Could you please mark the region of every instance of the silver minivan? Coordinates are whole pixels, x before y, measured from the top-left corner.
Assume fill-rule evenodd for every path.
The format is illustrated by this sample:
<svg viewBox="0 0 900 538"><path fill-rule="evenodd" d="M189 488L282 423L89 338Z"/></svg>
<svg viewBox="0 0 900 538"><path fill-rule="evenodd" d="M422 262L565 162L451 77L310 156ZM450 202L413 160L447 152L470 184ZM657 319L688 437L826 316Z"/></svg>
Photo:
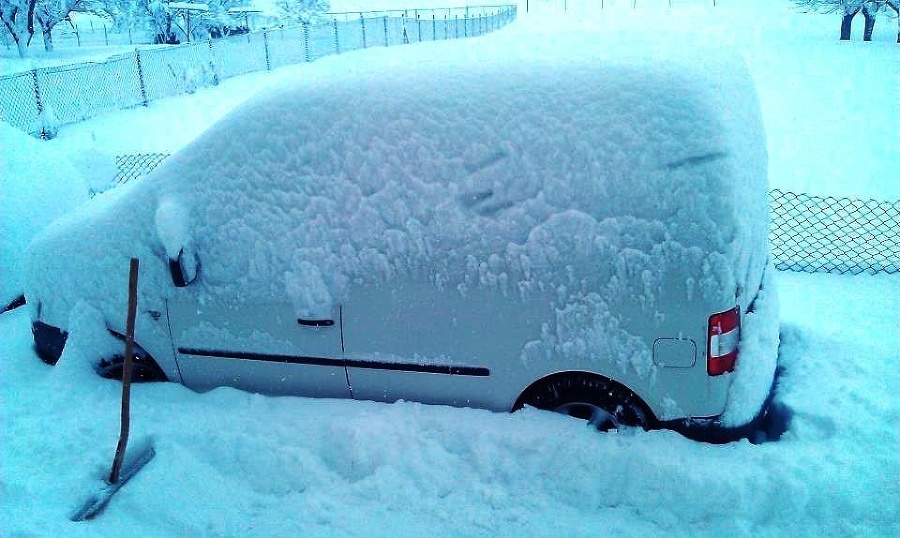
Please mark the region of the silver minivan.
<svg viewBox="0 0 900 538"><path fill-rule="evenodd" d="M223 385L268 394L420 402L511 411L528 405L585 418L603 429L698 423L738 428L758 416L773 379L777 346L777 309L768 261L765 141L753 86L739 61L716 55L630 55L615 57L566 46L480 51L477 62L445 44L373 55L371 65L321 78L298 77L260 92L146 177L106 194L44 232L27 251L28 296L37 352L48 363L59 361L71 329L86 325L86 311L113 336L90 352L104 376L122 375L114 338L123 335L127 259L140 258L137 377L175 381L202 392Z"/></svg>

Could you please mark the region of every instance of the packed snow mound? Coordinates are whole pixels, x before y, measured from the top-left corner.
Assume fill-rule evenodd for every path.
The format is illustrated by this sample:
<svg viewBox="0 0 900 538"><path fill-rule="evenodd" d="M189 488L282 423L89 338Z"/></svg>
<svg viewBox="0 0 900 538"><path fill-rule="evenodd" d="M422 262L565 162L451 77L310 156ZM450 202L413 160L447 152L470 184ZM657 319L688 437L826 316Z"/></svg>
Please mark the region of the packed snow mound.
<svg viewBox="0 0 900 538"><path fill-rule="evenodd" d="M52 142L39 141L4 122L0 122L0 147L4 148L0 157L0 226L0 307L24 292L21 262L24 251L31 240L39 231L59 217L89 199L89 191L86 182L64 155L53 147Z"/></svg>

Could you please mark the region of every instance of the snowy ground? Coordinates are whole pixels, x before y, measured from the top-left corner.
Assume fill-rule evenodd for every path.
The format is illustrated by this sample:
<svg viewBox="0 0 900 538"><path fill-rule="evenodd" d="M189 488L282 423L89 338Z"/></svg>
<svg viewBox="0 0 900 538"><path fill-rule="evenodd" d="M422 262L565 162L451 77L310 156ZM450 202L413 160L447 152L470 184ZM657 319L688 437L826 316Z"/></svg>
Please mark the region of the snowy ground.
<svg viewBox="0 0 900 538"><path fill-rule="evenodd" d="M72 524L66 517L99 483L108 470L118 432L119 383L99 379L88 367L88 357L70 356L51 369L33 355L27 315L22 309L0 316L0 528L2 536L238 536L547 536L775 535L900 536L900 402L895 393L900 383L900 277L778 274L782 311L781 375L777 398L791 422L778 443L713 446L691 442L669 431L601 436L566 418L530 410L512 415L402 403L394 404L264 397L222 388L200 395L174 384L135 386L133 394L133 440L152 435L158 455L115 499L105 514L91 523ZM570 1L566 15L539 4L504 34L592 27L611 32L703 32L703 38L734 44L745 54L759 89L769 138L772 186L809 193L900 199L896 170L900 154L894 138L900 110L894 105L900 62L889 21L882 19L876 43L837 43L835 17L794 14L785 2L720 1L716 11L691 5L669 10L589 10ZM90 181L109 172L103 161L114 154L176 150L249 95L296 69L317 77L351 69L371 52L360 52L270 73L232 79L215 88L68 126L47 147L66 155ZM777 6L778 17L766 17L759 5Z"/></svg>
<svg viewBox="0 0 900 538"><path fill-rule="evenodd" d="M99 379L77 359L50 368L32 356L27 316L20 311L0 317L3 441L0 474L1 517L7 536L119 536L126 532L149 536L448 536L745 535L896 536L900 528L899 402L894 392L900 382L897 277L847 277L780 273L783 312L782 374L778 398L792 413L789 431L777 442L758 445L742 442L718 447L691 442L670 431L602 436L574 421L547 413L527 411L512 415L402 403L394 404L264 397L222 388L200 395L174 384L135 386L133 394L133 439L152 434L158 455L117 497L100 519L74 525L66 517L106 476L118 431L119 383Z"/></svg>

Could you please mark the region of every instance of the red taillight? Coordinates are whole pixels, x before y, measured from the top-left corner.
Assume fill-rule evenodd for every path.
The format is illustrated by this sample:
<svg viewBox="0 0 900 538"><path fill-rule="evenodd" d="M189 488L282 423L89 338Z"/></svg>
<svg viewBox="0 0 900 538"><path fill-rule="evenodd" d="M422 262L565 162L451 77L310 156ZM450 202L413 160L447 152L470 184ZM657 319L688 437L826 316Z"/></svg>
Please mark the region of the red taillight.
<svg viewBox="0 0 900 538"><path fill-rule="evenodd" d="M728 311L712 315L709 319L708 329L707 364L708 375L713 376L721 375L734 370L735 365L738 354L738 346L740 338L740 309L736 307Z"/></svg>

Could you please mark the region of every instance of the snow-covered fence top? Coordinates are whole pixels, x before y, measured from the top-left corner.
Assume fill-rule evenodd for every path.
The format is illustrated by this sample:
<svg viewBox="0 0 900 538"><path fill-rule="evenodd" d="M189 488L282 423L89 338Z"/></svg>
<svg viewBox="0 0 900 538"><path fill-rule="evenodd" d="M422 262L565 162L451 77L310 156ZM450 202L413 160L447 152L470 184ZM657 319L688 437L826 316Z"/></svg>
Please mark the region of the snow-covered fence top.
<svg viewBox="0 0 900 538"><path fill-rule="evenodd" d="M516 5L496 5L432 9L411 9L387 12L335 13L329 21L288 28L272 29L197 43L138 50L98 63L85 63L41 69L0 77L0 120L39 137L52 137L59 125L87 119L107 111L142 105L159 98L194 92L197 88L216 85L223 79L285 65L312 61L321 57L364 48L474 37L500 29L517 18Z"/></svg>
<svg viewBox="0 0 900 538"><path fill-rule="evenodd" d="M823 272L844 274L875 273L900 273L900 201L892 202L816 196L773 189L769 194L771 225L769 235L773 259L778 269L800 272ZM111 186L122 184L147 174L167 158L167 154L154 153L116 156L116 161L119 171Z"/></svg>

